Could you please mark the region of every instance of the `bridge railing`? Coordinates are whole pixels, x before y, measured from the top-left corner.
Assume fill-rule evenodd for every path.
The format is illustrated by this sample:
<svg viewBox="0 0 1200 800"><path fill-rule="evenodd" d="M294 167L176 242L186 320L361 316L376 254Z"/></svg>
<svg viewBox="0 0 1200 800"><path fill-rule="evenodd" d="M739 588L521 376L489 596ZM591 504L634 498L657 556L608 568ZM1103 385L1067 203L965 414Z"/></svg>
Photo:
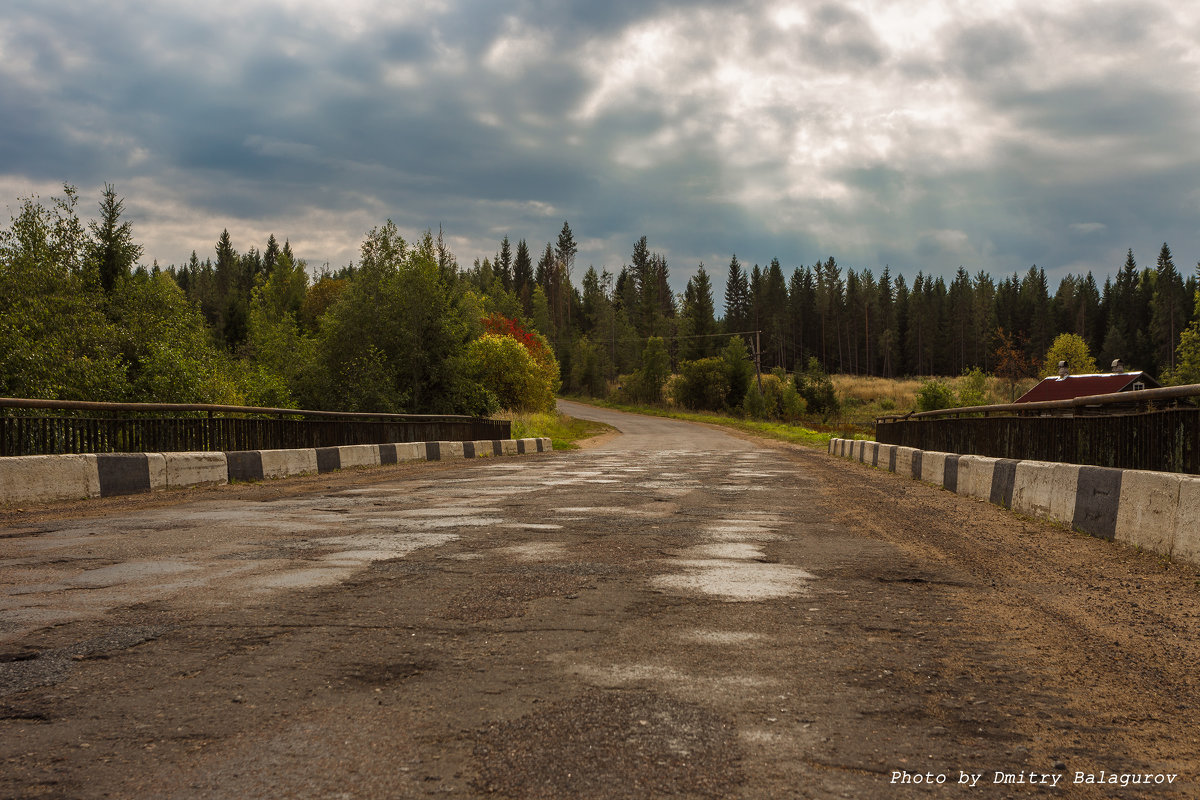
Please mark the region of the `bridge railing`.
<svg viewBox="0 0 1200 800"><path fill-rule="evenodd" d="M1200 395L1200 384L1081 397L1064 400L953 408L876 418L876 437L879 442L932 451L1122 468L1200 474L1200 408L1187 402Z"/></svg>
<svg viewBox="0 0 1200 800"><path fill-rule="evenodd" d="M469 441L511 438L510 421L451 415L381 414L202 404L116 403L0 398L0 456L82 453L212 451L304 448L420 441Z"/></svg>

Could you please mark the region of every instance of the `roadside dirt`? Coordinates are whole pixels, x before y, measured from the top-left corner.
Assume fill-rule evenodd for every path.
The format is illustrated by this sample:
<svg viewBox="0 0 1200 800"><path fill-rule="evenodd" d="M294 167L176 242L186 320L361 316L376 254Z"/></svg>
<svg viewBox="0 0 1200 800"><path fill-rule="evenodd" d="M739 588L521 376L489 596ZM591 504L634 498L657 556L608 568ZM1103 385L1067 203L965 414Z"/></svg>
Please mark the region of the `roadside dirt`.
<svg viewBox="0 0 1200 800"><path fill-rule="evenodd" d="M688 425L596 411L627 432L585 450L526 458L397 467L289 481L5 512L0 521L0 793L4 797L324 797L697 798L864 797L1194 797L1200 788L1198 576L1193 570L822 453ZM1178 774L1171 785L1099 787L1070 781L1100 772ZM944 786L892 782L904 772L948 777ZM996 784L996 772L1020 775L1024 783ZM980 777L974 789L957 785L963 774Z"/></svg>

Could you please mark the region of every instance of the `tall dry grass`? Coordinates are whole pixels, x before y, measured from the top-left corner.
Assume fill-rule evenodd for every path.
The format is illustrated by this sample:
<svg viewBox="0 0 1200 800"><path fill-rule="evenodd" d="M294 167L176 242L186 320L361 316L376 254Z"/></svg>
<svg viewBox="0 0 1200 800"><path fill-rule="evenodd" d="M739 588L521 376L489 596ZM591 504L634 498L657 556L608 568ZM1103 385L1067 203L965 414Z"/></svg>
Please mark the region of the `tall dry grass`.
<svg viewBox="0 0 1200 800"><path fill-rule="evenodd" d="M925 377L908 377L892 379L876 377L836 374L831 376L838 398L842 405L844 420L855 423L866 423L878 416L896 413L906 413L917 409L917 394L922 383L931 378ZM1012 401L1008 382L993 376L988 376L989 403L1007 403ZM1015 396L1019 396L1036 384L1037 379L1025 379L1017 383ZM962 376L937 378L947 383L957 394L963 381Z"/></svg>

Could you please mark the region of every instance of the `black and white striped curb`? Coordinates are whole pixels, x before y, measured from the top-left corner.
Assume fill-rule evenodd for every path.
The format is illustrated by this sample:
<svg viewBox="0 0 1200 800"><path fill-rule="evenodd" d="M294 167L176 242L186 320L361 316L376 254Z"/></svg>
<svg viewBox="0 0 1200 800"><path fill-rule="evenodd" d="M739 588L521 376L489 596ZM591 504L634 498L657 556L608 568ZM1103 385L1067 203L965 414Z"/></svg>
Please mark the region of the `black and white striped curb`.
<svg viewBox="0 0 1200 800"><path fill-rule="evenodd" d="M1200 564L1200 477L1162 472L1122 469L934 452L862 440L831 439L829 453L931 483L962 495L978 498L1033 517L1054 521L1099 538L1125 542L1179 561Z"/></svg>
<svg viewBox="0 0 1200 800"><path fill-rule="evenodd" d="M143 493L168 488L279 478L288 476L323 473L339 469L388 465L413 461L429 461L538 453L552 450L550 438L531 438L515 440L489 440L466 442L423 442L299 449L246 451L25 456L0 458L0 503L34 502Z"/></svg>

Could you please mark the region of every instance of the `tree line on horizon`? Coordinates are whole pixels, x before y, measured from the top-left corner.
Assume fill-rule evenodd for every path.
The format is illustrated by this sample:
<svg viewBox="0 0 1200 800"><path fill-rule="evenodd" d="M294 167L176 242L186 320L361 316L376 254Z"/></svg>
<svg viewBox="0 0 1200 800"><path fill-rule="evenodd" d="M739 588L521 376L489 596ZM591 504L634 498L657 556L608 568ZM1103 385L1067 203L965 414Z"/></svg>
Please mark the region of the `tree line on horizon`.
<svg viewBox="0 0 1200 800"><path fill-rule="evenodd" d="M756 360L779 396L779 407L801 407L787 392L796 389L812 406L828 372L890 377L996 371L998 352L1021 353L1031 373L1059 333L1076 334L1105 367L1113 358L1176 382L1200 382L1200 321L1197 314L1197 275L1181 276L1165 242L1153 267L1139 268L1131 250L1117 275L1099 287L1091 274L1064 277L1052 294L1044 270L1035 266L1000 280L960 268L951 279L919 272L911 282L889 270L843 269L833 257L785 273L779 260L747 268L731 257L720 315L707 269L701 264L678 296L671 291L668 262L642 235L617 273L589 266L575 284L577 247L569 222L537 251L505 235L494 254L461 268L439 229L408 243L390 221L366 234L357 262L313 275L287 242L270 235L263 249L236 250L227 229L217 237L213 255L166 267L145 266L114 188L106 185L98 220L83 224L73 187L49 204L27 197L0 238L0 389L6 395L66 399L157 400L376 411L488 412L502 406L547 405L560 383L570 392L605 397L614 386L636 386L653 372L659 384L674 372L700 390L717 370L738 387L724 394L723 408L746 411L741 389ZM500 385L508 372L524 376L518 385Z"/></svg>
<svg viewBox="0 0 1200 800"><path fill-rule="evenodd" d="M518 243L516 260L508 258L509 240L506 236L495 258L477 261L466 274L479 291L491 296L509 296L504 305L526 315L556 346L569 390L599 393L604 382L638 369L646 342L654 336L666 340L671 366L718 354L732 335L743 336L764 370L805 371L813 359L823 372L888 377L962 374L972 369L995 372L998 351L1022 353L1032 375L1059 334L1077 334L1104 368L1118 358L1126 368L1144 370L1170 381L1180 378L1179 347L1186 331L1197 323L1198 273L1182 277L1165 242L1153 267L1139 268L1131 248L1116 275L1099 287L1092 273L1065 276L1052 293L1044 270L1036 266L996 281L983 270L972 276L961 266L950 280L919 271L911 283L886 267L876 276L871 269L843 269L833 257L785 273L778 259L746 269L734 254L730 261L720 317L707 269L701 264L680 295L671 294L667 258L650 250L645 236L635 242L630 261L615 274L589 266L577 291L569 279L573 249L548 243L535 274L526 269L528 249L524 240Z"/></svg>

